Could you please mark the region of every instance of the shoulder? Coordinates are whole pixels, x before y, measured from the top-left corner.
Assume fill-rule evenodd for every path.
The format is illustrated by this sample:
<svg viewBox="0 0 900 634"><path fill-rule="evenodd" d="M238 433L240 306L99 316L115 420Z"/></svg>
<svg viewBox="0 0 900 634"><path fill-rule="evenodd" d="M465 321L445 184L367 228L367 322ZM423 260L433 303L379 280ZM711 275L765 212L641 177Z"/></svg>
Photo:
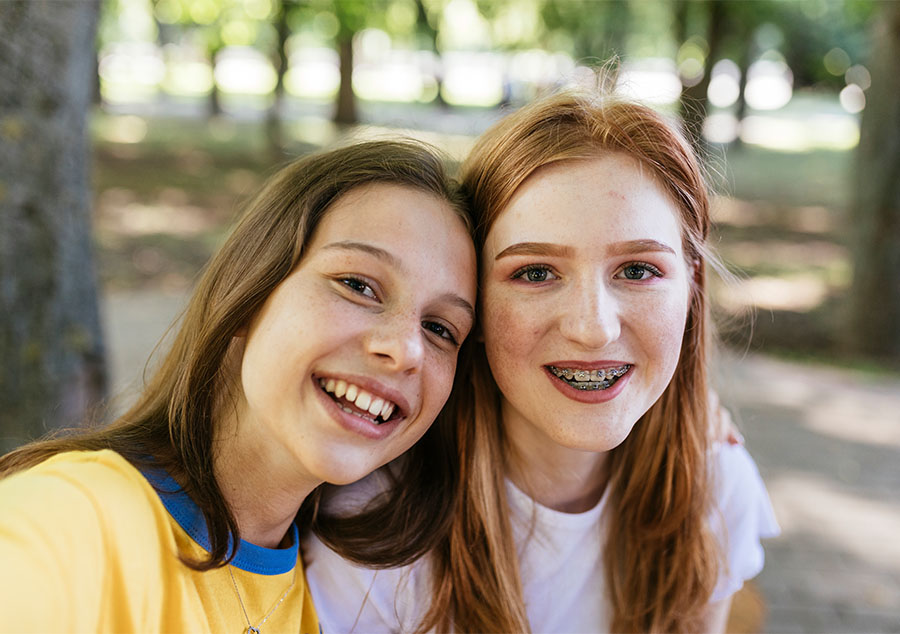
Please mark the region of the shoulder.
<svg viewBox="0 0 900 634"><path fill-rule="evenodd" d="M777 536L780 532L765 485L751 456L743 446L718 444L712 449L711 472L713 492L713 507L710 521L714 532L720 540L724 554L723 568L719 576L719 582L713 595L713 601L725 598L740 588L744 582L760 572L764 562L764 552L760 540Z"/></svg>
<svg viewBox="0 0 900 634"><path fill-rule="evenodd" d="M31 468L15 473L0 481L3 493L8 496L17 491L67 494L75 496L75 500L84 498L91 499L109 495L131 499L136 492L146 493L152 489L137 469L118 453L108 450L96 451L75 451L58 454Z"/></svg>
<svg viewBox="0 0 900 634"><path fill-rule="evenodd" d="M161 560L160 553L165 548L166 520L155 493L137 469L116 453L109 451L63 453L0 481L0 558L7 570L16 571L0 583L0 614L14 615L20 622L34 624L34 630L53 631L79 625L73 629L95 629L99 608L109 590L109 579L129 579L129 596L143 596L136 587L154 583L153 563ZM36 608L39 604L55 606L51 614Z"/></svg>
<svg viewBox="0 0 900 634"><path fill-rule="evenodd" d="M40 527L55 524L65 529L60 534L88 533L97 539L102 536L108 539L114 534L109 529L122 528L122 537L134 534L134 541L148 537L140 526L148 526L158 522L159 511L163 510L153 489L136 468L115 451L68 452L57 455L33 467L0 480L0 504L4 509L6 531L17 530L36 536L47 534ZM18 530L8 526L14 523L19 524Z"/></svg>

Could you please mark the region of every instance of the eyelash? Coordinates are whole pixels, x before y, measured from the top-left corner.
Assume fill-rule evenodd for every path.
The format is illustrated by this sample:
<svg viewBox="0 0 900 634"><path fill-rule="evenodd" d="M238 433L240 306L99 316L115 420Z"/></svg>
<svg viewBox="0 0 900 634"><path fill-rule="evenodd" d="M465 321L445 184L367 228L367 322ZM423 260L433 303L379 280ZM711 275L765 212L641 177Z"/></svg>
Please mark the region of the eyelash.
<svg viewBox="0 0 900 634"><path fill-rule="evenodd" d="M355 293L362 295L371 299L378 299L377 295L369 282L361 278L353 276L345 276L338 278L338 281ZM354 286L356 284L363 286L371 291L371 296L367 295L365 292Z"/></svg>
<svg viewBox="0 0 900 634"><path fill-rule="evenodd" d="M540 264L530 264L519 269L510 276L510 279L519 279L526 278L527 282L535 284L547 281L547 279L537 280L527 279L527 274L534 272L544 272L555 276L549 266Z"/></svg>
<svg viewBox="0 0 900 634"><path fill-rule="evenodd" d="M450 328L438 322L430 321L423 321L422 324L425 329L441 338L453 344L457 348L459 344L456 338L451 332ZM434 326L442 330L444 334L439 333L435 331Z"/></svg>
<svg viewBox="0 0 900 634"><path fill-rule="evenodd" d="M511 280L524 279L528 282L534 284L538 284L549 280L546 278L538 280L529 279L528 275L533 272L542 272L553 276L553 280L557 277L549 266L541 264L530 264L515 271L510 277ZM642 269L649 273L654 277L663 277L662 271L655 266L646 262L637 261L628 263L620 268L615 277L632 281L644 281L644 279L633 279L625 277L620 277L626 270L635 268Z"/></svg>
<svg viewBox="0 0 900 634"><path fill-rule="evenodd" d="M354 292L370 299L379 299L371 284L363 279L353 276L345 276L338 278L339 282ZM422 326L428 331L449 342L458 348L459 344L449 327L441 323L432 321L423 321ZM360 285L371 291L371 296L359 289L356 285ZM442 332L437 332L438 328Z"/></svg>
<svg viewBox="0 0 900 634"><path fill-rule="evenodd" d="M626 270L635 268L644 270L650 273L654 277L663 277L662 271L654 265L644 262L632 262L623 266L615 276L623 275ZM643 275L641 279L621 278L631 281L644 281Z"/></svg>

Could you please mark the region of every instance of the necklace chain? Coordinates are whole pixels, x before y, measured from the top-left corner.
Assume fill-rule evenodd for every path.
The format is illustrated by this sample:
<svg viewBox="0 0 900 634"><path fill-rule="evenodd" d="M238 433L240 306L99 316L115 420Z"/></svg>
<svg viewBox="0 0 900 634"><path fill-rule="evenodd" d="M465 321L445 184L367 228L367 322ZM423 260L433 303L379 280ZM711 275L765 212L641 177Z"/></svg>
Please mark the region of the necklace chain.
<svg viewBox="0 0 900 634"><path fill-rule="evenodd" d="M260 629L268 619L283 602L295 584L297 572L297 566L295 565L293 577L290 584L281 597L260 622L254 627L251 622L237 585L235 577L232 570L232 566L229 565L228 568L236 595L238 599L246 620L247 624L246 634L260 634Z"/></svg>

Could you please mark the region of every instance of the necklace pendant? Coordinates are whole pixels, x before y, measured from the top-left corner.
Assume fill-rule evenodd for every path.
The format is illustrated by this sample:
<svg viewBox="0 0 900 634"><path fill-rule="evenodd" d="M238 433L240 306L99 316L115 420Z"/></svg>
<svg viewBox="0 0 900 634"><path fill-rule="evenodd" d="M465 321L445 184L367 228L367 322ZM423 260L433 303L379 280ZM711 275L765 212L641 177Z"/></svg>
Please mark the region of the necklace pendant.
<svg viewBox="0 0 900 634"><path fill-rule="evenodd" d="M246 634L260 634L260 630L256 627L253 627L252 625L247 627Z"/></svg>

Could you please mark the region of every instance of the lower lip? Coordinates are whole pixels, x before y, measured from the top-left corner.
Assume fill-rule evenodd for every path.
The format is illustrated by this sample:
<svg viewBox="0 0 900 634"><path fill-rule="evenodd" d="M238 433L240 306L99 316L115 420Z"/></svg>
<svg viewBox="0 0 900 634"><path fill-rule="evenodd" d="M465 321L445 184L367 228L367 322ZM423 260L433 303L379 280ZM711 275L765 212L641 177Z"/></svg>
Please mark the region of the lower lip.
<svg viewBox="0 0 900 634"><path fill-rule="evenodd" d="M321 387L316 378L312 377L313 387L319 398L329 415L337 421L340 426L349 431L374 440L382 439L391 434L404 419L400 418L393 419L377 425L356 415L344 411Z"/></svg>
<svg viewBox="0 0 900 634"><path fill-rule="evenodd" d="M632 366L626 374L618 379L611 387L605 389L591 390L580 390L559 379L546 367L544 369L550 381L562 394L568 398L579 402L593 404L606 402L612 400L622 392L626 384L629 381L635 366Z"/></svg>

